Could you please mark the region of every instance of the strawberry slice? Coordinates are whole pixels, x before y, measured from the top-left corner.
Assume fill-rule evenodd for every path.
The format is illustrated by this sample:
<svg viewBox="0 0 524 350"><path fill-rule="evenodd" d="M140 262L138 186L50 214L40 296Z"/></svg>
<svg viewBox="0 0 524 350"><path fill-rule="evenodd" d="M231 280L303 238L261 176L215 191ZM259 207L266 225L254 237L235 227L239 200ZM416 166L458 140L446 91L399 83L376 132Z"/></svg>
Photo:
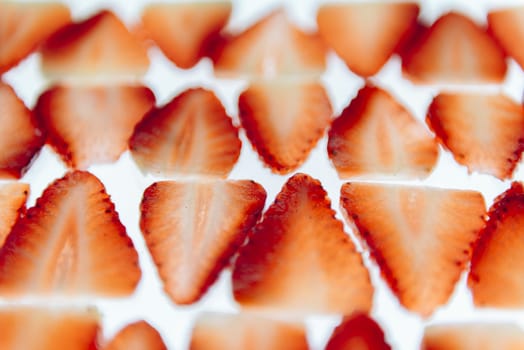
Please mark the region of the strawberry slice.
<svg viewBox="0 0 524 350"><path fill-rule="evenodd" d="M431 27L416 40L403 56L402 64L404 73L408 78L417 83L465 83L469 84L482 83L499 83L504 80L507 68L504 54L499 46L487 33L484 28L480 27L470 19L458 13L449 13L439 18Z"/></svg>
<svg viewBox="0 0 524 350"><path fill-rule="evenodd" d="M326 48L318 33L306 33L290 22L283 10L278 10L268 15L240 34L226 38L224 43L217 50L214 55L215 71L219 76L234 77L242 76L253 77L269 77L294 75L319 77L324 71L326 67Z"/></svg>
<svg viewBox="0 0 524 350"><path fill-rule="evenodd" d="M44 133L38 125L32 113L18 97L13 89L8 85L0 81L0 128L1 132L0 141L0 178L19 178L23 176L41 148L45 141Z"/></svg>
<svg viewBox="0 0 524 350"><path fill-rule="evenodd" d="M476 171L493 175L501 179L510 178L519 160L524 149L524 111L521 105L501 94L464 93L442 93L434 98L429 108L426 120L430 128L434 130L438 141L446 148L451 151L455 159L459 164L467 166L469 171Z"/></svg>
<svg viewBox="0 0 524 350"><path fill-rule="evenodd" d="M329 132L328 148L328 154L341 178L372 175L380 177L397 176L408 178L423 178L428 176L435 166L438 158L438 145L428 130L388 93L381 89L367 84L357 95L333 123Z"/></svg>
<svg viewBox="0 0 524 350"><path fill-rule="evenodd" d="M99 313L91 309L86 310L74 309L49 309L24 306L0 309L0 327L2 331L0 339L0 349L5 350L20 350L24 349L41 350L54 350L58 349L79 350L97 350L97 336L99 332Z"/></svg>
<svg viewBox="0 0 524 350"><path fill-rule="evenodd" d="M154 41L168 58L178 66L187 69L196 65L201 58L209 54L208 50L218 38L221 29L227 24L233 5L228 1L201 3L159 3L147 5L142 14L142 24L148 37Z"/></svg>
<svg viewBox="0 0 524 350"><path fill-rule="evenodd" d="M17 219L19 218L21 214L25 213L25 206L27 198L29 194L29 184L23 183L9 183L7 184L0 185L0 248L4 243L5 239L10 232Z"/></svg>
<svg viewBox="0 0 524 350"><path fill-rule="evenodd" d="M428 316L434 312L437 307L446 303L471 257L471 248L484 224L485 207L482 195L474 191L455 190L434 188L366 183L346 183L341 189L341 206L348 221L362 240L367 245L372 257L380 268L383 277L404 307L423 316Z"/></svg>
<svg viewBox="0 0 524 350"><path fill-rule="evenodd" d="M239 117L249 139L262 160L274 173L285 174L296 169L305 161L313 147L322 136L330 121L332 113L330 101L322 85L316 82L311 82L283 80L253 82L239 97Z"/></svg>
<svg viewBox="0 0 524 350"><path fill-rule="evenodd" d="M488 213L489 218L486 225L482 231L473 253L470 273L468 277L468 284L472 292L474 303L479 306L506 307L524 307L524 282L519 269L524 267L524 259L522 255L524 231L524 189L522 183L514 182L508 190L496 198Z"/></svg>
<svg viewBox="0 0 524 350"><path fill-rule="evenodd" d="M371 318L365 314L358 313L348 317L344 318L341 324L335 328L324 350L356 349L363 350L391 350L391 347L386 343L384 333L380 326Z"/></svg>
<svg viewBox="0 0 524 350"><path fill-rule="evenodd" d="M251 181L218 181L207 182L158 182L146 189L142 200L140 226L149 250L164 284L164 288L173 301L179 304L190 304L200 299L217 278L219 274L239 247L243 243L248 232L257 221L263 209L267 192L258 184Z"/></svg>
<svg viewBox="0 0 524 350"><path fill-rule="evenodd" d="M197 318L193 331L190 346L190 350L264 350L268 349L277 350L307 350L308 346L305 331L305 327L301 324L272 320L245 313L237 314L205 313Z"/></svg>
<svg viewBox="0 0 524 350"><path fill-rule="evenodd" d="M424 337L420 349L423 350L449 350L468 349L491 350L516 350L524 348L524 332L517 326L513 324L497 323L459 323L455 324L441 324L429 326L425 329Z"/></svg>
<svg viewBox="0 0 524 350"><path fill-rule="evenodd" d="M335 218L335 212L331 208L331 203L319 181L304 174L297 174L290 178L264 215L262 222L256 225L248 242L241 250L235 263L232 277L234 297L244 307L299 314L316 313L333 313L350 314L355 311L368 312L372 305L373 290L368 273L363 264L362 258L344 230L342 222Z"/></svg>
<svg viewBox="0 0 524 350"><path fill-rule="evenodd" d="M0 4L0 74L7 71L18 64L22 60L32 52L45 40L51 35L71 21L69 9L64 4L51 2L41 3L36 2L26 3L9 2L3 1Z"/></svg>
<svg viewBox="0 0 524 350"><path fill-rule="evenodd" d="M155 97L150 89L142 86L118 85L85 87L77 86L55 86L43 93L40 97L35 108L35 113L40 122L48 130L48 141L69 167L83 169L87 169L91 164L115 162L128 147L128 141L133 132L135 126L155 104Z"/></svg>
<svg viewBox="0 0 524 350"><path fill-rule="evenodd" d="M119 331L107 345L102 349L107 350L168 350L161 336L158 331L145 321L138 321L128 325Z"/></svg>
<svg viewBox="0 0 524 350"><path fill-rule="evenodd" d="M320 6L317 16L317 22L320 34L324 40L342 59L352 71L359 75L366 77L376 74L387 61L412 27L416 26L416 22L420 7L415 3L396 3L380 2L374 3L358 2L356 3L333 3Z"/></svg>
<svg viewBox="0 0 524 350"><path fill-rule="evenodd" d="M102 11L97 14L81 22L73 23L63 28L53 35L41 47L42 59L42 66L44 74L51 78L58 79L88 79L92 80L131 76L136 77L143 76L150 66L145 44L130 32L114 13L107 11Z"/></svg>
<svg viewBox="0 0 524 350"><path fill-rule="evenodd" d="M510 8L491 11L488 15L488 31L492 34L508 55L515 59L518 64L524 69L524 48L518 43L524 41L524 6L516 6Z"/></svg>
<svg viewBox="0 0 524 350"><path fill-rule="evenodd" d="M78 171L69 173L49 186L33 207L20 219L16 223L0 251L0 295L10 297L29 295L80 295L125 296L133 292L141 276L137 255L132 242L128 236L103 185L95 176L85 172Z"/></svg>
<svg viewBox="0 0 524 350"><path fill-rule="evenodd" d="M164 106L150 111L136 127L129 143L132 156L143 171L169 176L176 175L201 175L226 177L232 169L240 154L241 142L238 137L238 131L227 114L220 101L213 92L199 88L186 90Z"/></svg>

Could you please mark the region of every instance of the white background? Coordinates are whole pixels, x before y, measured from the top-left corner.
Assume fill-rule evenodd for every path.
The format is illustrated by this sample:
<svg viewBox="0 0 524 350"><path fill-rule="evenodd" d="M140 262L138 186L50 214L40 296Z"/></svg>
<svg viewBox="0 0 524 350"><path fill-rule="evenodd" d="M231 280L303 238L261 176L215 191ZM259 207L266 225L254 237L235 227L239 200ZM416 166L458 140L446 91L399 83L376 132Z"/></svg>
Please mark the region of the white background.
<svg viewBox="0 0 524 350"><path fill-rule="evenodd" d="M94 166L88 169L102 180L116 205L117 210L140 255L143 278L134 296L124 300L79 300L66 302L78 305L94 305L101 311L105 336L110 337L122 326L134 320L145 319L159 330L170 349L186 349L195 315L203 311L235 311L239 308L233 303L230 290L230 274L227 270L201 301L191 307L178 307L169 300L164 293L138 227L139 214L138 207L144 189L157 179L141 175L127 151L116 164ZM403 310L382 281L376 268L365 255L366 263L371 269L372 281L376 288L372 314L385 330L387 339L395 349L417 349L425 325L449 321L482 320L515 321L524 326L524 314L520 312L475 310L462 278L449 304L441 308L429 319L424 319ZM236 101L239 94L246 86L246 82L218 80L213 77L211 63L205 59L193 69L186 71L178 69L163 56L157 48L151 48L150 53L152 65L143 82L155 92L158 104L163 104L188 87L203 86L214 90L238 126ZM482 192L489 207L493 199L510 185L487 175L468 174L465 168L457 165L446 151L442 151L438 166L427 180L415 183L450 188L476 189ZM258 1L240 0L235 2L230 25L230 30L240 30L280 4L285 7L293 20L306 29L315 28L315 12L319 2L314 0L276 1ZM424 120L426 110L433 96L438 92L438 88L415 86L401 77L399 58L394 57L372 81L390 92L420 120ZM240 134L243 144L241 156L230 177L234 179L252 179L263 185L268 193L266 206L270 204L288 177L273 175L262 164L241 130ZM339 59L330 54L327 71L323 80L332 101L336 117L365 82L350 72ZM32 107L40 93L49 85L40 72L40 57L35 53L2 77L12 86L28 106ZM342 220L338 206L340 185L344 182L339 179L326 154L326 136L318 144L307 161L299 170L320 179L329 194L338 217ZM474 1L430 0L421 2L423 19L431 22L441 14L453 9L467 14L480 23L484 23L487 9L519 1ZM31 183L30 206L50 182L62 176L66 171L59 158L46 146L22 181ZM145 1L81 1L69 0L68 4L75 18L82 18L102 8L111 8L131 26L137 19ZM507 78L503 86L465 87L460 88L503 92L520 102L524 87L522 70L511 60ZM307 320L308 334L312 348L321 349L336 323L339 317L313 317ZM523 179L523 171L519 166L513 178ZM51 303L62 304L64 300L55 300Z"/></svg>

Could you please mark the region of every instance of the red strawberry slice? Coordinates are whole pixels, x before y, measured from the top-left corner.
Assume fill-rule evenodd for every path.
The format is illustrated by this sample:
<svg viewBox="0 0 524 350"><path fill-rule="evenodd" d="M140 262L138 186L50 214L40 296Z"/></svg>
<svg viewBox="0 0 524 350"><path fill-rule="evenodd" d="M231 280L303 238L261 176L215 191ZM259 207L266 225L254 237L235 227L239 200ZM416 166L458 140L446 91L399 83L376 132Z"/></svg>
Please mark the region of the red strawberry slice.
<svg viewBox="0 0 524 350"><path fill-rule="evenodd" d="M103 11L81 22L73 23L60 30L44 43L41 50L42 56L42 67L45 74L51 78L62 79L87 79L91 80L121 77L140 77L149 69L149 61L145 44L130 32L114 13L108 11Z"/></svg>
<svg viewBox="0 0 524 350"><path fill-rule="evenodd" d="M142 86L120 85L107 85L103 86L82 87L78 86L55 86L41 95L35 108L35 113L40 122L48 130L48 141L69 167L83 169L87 169L91 164L115 162L128 147L128 141L134 130L135 126L155 104L155 97L150 89Z"/></svg>
<svg viewBox="0 0 524 350"><path fill-rule="evenodd" d="M218 181L205 182L158 182L146 189L142 200L140 226L149 250L164 284L164 289L177 304L190 304L200 299L210 286L214 283L222 269L228 264L230 259L244 241L248 232L257 221L263 209L267 193L260 185L251 181Z"/></svg>
<svg viewBox="0 0 524 350"><path fill-rule="evenodd" d="M0 178L18 178L22 177L29 167L31 162L35 157L44 143L45 139L43 131L39 127L32 113L18 97L13 89L9 86L0 81L0 155Z"/></svg>
<svg viewBox="0 0 524 350"><path fill-rule="evenodd" d="M524 258L521 253L524 248L524 189L522 183L514 182L509 190L497 197L488 214L489 218L486 225L482 231L473 253L470 273L468 279L468 284L472 292L475 304L479 306L504 307L516 307L521 308L524 304L524 280L520 272L524 265Z"/></svg>
<svg viewBox="0 0 524 350"><path fill-rule="evenodd" d="M500 83L504 79L507 67L504 54L498 45L486 32L484 28L480 27L470 19L458 13L449 13L439 18L418 40L413 42L411 47L405 51L402 64L405 75L416 83L465 83L469 84L482 83Z"/></svg>
<svg viewBox="0 0 524 350"><path fill-rule="evenodd" d="M198 88L185 91L164 106L151 110L136 127L129 143L132 156L143 171L168 176L177 175L197 175L226 177L232 169L240 154L241 142L238 137L238 131L227 114L220 101L213 92Z"/></svg>
<svg viewBox="0 0 524 350"><path fill-rule="evenodd" d="M434 131L439 142L446 148L451 151L455 159L459 164L467 166L469 171L476 171L493 175L501 179L510 178L519 160L524 149L524 111L521 105L501 94L463 93L443 93L435 97L429 108L427 116L427 123Z"/></svg>
<svg viewBox="0 0 524 350"><path fill-rule="evenodd" d="M331 119L332 111L330 101L321 83L290 80L273 80L254 83L239 96L239 117L249 139L262 160L274 173L285 174L296 169L305 161L313 147L322 136Z"/></svg>
<svg viewBox="0 0 524 350"><path fill-rule="evenodd" d="M372 350L391 350L391 347L386 343L384 333L379 325L371 318L365 314L358 313L344 319L340 325L336 327L327 344L324 350L341 350L345 349Z"/></svg>
<svg viewBox="0 0 524 350"><path fill-rule="evenodd" d="M477 192L471 191L366 183L346 183L341 189L341 206L348 220L354 227L356 233L368 247L372 257L380 268L383 277L404 307L423 316L428 316L434 312L437 307L446 303L471 257L471 247L478 237L479 232L484 224L485 207L482 195Z"/></svg>
<svg viewBox="0 0 524 350"><path fill-rule="evenodd" d="M368 85L359 91L358 95L333 123L329 132L328 148L328 154L341 178L360 176L373 176L382 177L397 176L409 178L423 178L429 175L435 166L438 158L438 145L428 130L388 93L380 88Z"/></svg>
<svg viewBox="0 0 524 350"><path fill-rule="evenodd" d="M1 247L16 221L25 210L26 201L29 194L29 184L23 183L10 183L6 184L0 185L0 247Z"/></svg>
<svg viewBox="0 0 524 350"><path fill-rule="evenodd" d="M119 331L107 345L102 349L107 350L168 350L161 336L158 331L145 321L138 321L128 325Z"/></svg>
<svg viewBox="0 0 524 350"><path fill-rule="evenodd" d="M33 207L16 223L0 251L0 295L10 297L29 295L49 295L54 294L69 295L127 296L133 292L141 276L137 254L124 226L120 223L118 215L102 183L94 176L86 172L77 171L69 173L49 186Z"/></svg>
<svg viewBox="0 0 524 350"><path fill-rule="evenodd" d="M142 16L142 24L148 37L154 41L168 58L181 68L190 68L197 64L200 59L210 53L208 49L213 46L213 42L217 40L221 29L227 24L232 8L230 1L218 1L220 2L194 3L158 3L148 5L144 10Z"/></svg>
<svg viewBox="0 0 524 350"><path fill-rule="evenodd" d="M319 181L303 174L297 174L290 178L264 215L262 222L256 225L246 246L241 249L233 270L233 290L235 299L244 307L271 311L301 314L314 313L333 313L350 314L355 311L369 312L372 303L373 291L368 272L363 265L362 258L344 230L342 222L335 218L335 212L331 208L331 203Z"/></svg>
<svg viewBox="0 0 524 350"><path fill-rule="evenodd" d="M524 6L516 6L510 8L491 11L488 15L488 30L500 44L506 53L516 60L519 65L524 69L524 48L519 43L524 40Z"/></svg>
<svg viewBox="0 0 524 350"><path fill-rule="evenodd" d="M306 33L290 22L283 10L278 10L268 15L240 34L227 38L214 55L215 69L218 75L236 77L240 76L257 77L269 77L294 75L319 77L326 69L326 48L318 33Z"/></svg>
<svg viewBox="0 0 524 350"><path fill-rule="evenodd" d="M517 326L513 324L481 323L466 323L458 324L441 324L428 326L425 331L420 350L450 350L467 349L490 350L518 350L524 348L524 332Z"/></svg>
<svg viewBox="0 0 524 350"><path fill-rule="evenodd" d="M37 48L42 42L59 29L67 24L71 21L69 9L64 4L51 2L41 3L36 2L26 3L22 3L3 1L0 4L0 73L6 72L17 64L23 59Z"/></svg>
<svg viewBox="0 0 524 350"><path fill-rule="evenodd" d="M353 72L365 77L371 76L377 73L388 60L399 44L416 24L419 11L419 6L415 3L393 3L381 2L373 3L359 2L357 3L333 3L320 6L317 16L317 22L320 34L324 40L342 59Z"/></svg>
<svg viewBox="0 0 524 350"><path fill-rule="evenodd" d="M268 349L277 350L307 350L308 346L305 331L305 327L301 324L272 320L244 313L236 314L207 313L198 317L194 327L190 345L190 350L264 350Z"/></svg>
<svg viewBox="0 0 524 350"><path fill-rule="evenodd" d="M24 349L41 350L54 350L58 349L79 350L97 350L97 338L99 331L99 314L94 310L66 309L49 309L32 307L0 308L0 327L1 331L0 346L1 350L20 350Z"/></svg>

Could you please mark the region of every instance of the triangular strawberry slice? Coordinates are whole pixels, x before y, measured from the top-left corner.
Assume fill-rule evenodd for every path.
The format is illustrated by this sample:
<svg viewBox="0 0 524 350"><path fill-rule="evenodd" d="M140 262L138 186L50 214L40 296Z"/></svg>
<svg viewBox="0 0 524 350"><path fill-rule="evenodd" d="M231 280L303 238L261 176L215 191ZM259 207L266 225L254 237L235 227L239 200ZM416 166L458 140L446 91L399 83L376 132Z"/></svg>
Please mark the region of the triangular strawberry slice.
<svg viewBox="0 0 524 350"><path fill-rule="evenodd" d="M265 350L269 349L276 350L306 350L309 348L307 343L305 327L302 324L273 320L245 313L236 314L206 313L197 318L193 331L190 346L191 350Z"/></svg>
<svg viewBox="0 0 524 350"><path fill-rule="evenodd" d="M146 46L126 28L116 15L109 11L103 11L81 22L73 23L60 30L52 36L44 43L41 49L42 57L42 67L45 75L52 78L61 79L84 79L91 80L121 77L140 77L149 69L149 59L147 55Z"/></svg>
<svg viewBox="0 0 524 350"><path fill-rule="evenodd" d="M329 133L328 148L328 154L341 178L362 176L420 178L428 176L436 164L438 156L438 145L429 131L387 92L379 88L369 85L360 90L358 94L344 110L340 116L334 120Z"/></svg>
<svg viewBox="0 0 524 350"><path fill-rule="evenodd" d="M39 151L45 141L43 130L38 126L37 122L32 113L18 97L13 89L8 85L0 81L0 178L21 178L29 167L31 162Z"/></svg>
<svg viewBox="0 0 524 350"><path fill-rule="evenodd" d="M220 47L214 55L215 69L218 75L237 77L242 76L255 77L259 76L266 77L297 75L304 75L318 77L323 73L326 67L326 48L318 33L306 33L290 22L283 10L278 10L268 15L240 34L225 39L225 43Z"/></svg>
<svg viewBox="0 0 524 350"><path fill-rule="evenodd" d="M26 201L29 194L29 184L23 183L9 183L7 184L0 185L0 247L3 245L6 238L16 221L25 210Z"/></svg>
<svg viewBox="0 0 524 350"><path fill-rule="evenodd" d="M68 166L74 168L85 169L93 164L115 162L128 147L128 141L132 134L135 126L155 104L155 98L151 90L145 86L119 85L94 86L86 87L61 85L53 87L41 95L35 108L35 113L40 122L47 130L48 143L54 148Z"/></svg>
<svg viewBox="0 0 524 350"><path fill-rule="evenodd" d="M67 24L71 21L69 9L64 4L51 2L39 3L35 2L27 3L21 2L21 3L5 1L0 1L0 73L5 72L16 65L23 59L38 47L38 45L59 29Z"/></svg>
<svg viewBox="0 0 524 350"><path fill-rule="evenodd" d="M196 65L201 58L209 54L208 50L217 39L221 29L227 24L232 8L231 2L227 1L201 3L197 2L189 3L159 3L148 5L144 10L142 16L142 24L148 37L154 41L168 58L178 66L187 69Z"/></svg>
<svg viewBox="0 0 524 350"><path fill-rule="evenodd" d="M97 337L99 333L99 313L91 309L86 310L76 309L50 309L24 306L0 309L0 327L1 331L0 344L0 350L20 350L24 349L41 350L54 350L58 349L77 350L97 350Z"/></svg>
<svg viewBox="0 0 524 350"><path fill-rule="evenodd" d="M232 277L234 297L244 307L269 311L293 313L299 315L314 313L331 313L350 314L356 311L369 312L372 303L373 291L368 272L364 266L362 259L348 235L344 232L343 223L336 218L327 194L318 181L304 174L297 174L290 178L264 215L262 222L255 226L247 244L241 250L235 263Z"/></svg>
<svg viewBox="0 0 524 350"><path fill-rule="evenodd" d="M248 138L264 163L275 173L286 174L298 168L307 158L312 149L323 135L331 119L332 111L330 101L321 83L281 79L283 80L262 81L251 84L239 97L239 117Z"/></svg>
<svg viewBox="0 0 524 350"><path fill-rule="evenodd" d="M471 257L471 248L484 224L485 207L482 195L474 191L366 183L346 183L341 189L341 204L344 214L359 236L369 249L372 257L380 268L383 277L404 307L423 316L428 316L434 312L437 307L446 303L453 291L456 283L465 269Z"/></svg>
<svg viewBox="0 0 524 350"><path fill-rule="evenodd" d="M505 9L495 10L488 13L488 30L500 44L506 53L516 60L519 65L524 69L524 49L520 43L524 41L524 6L521 5Z"/></svg>
<svg viewBox="0 0 524 350"><path fill-rule="evenodd" d="M129 142L131 153L134 159L143 171L165 176L180 175L196 175L226 177L232 169L240 154L241 142L238 137L238 131L219 100L213 92L199 88L186 90L164 106L151 110L137 126Z"/></svg>
<svg viewBox="0 0 524 350"><path fill-rule="evenodd" d="M524 348L524 333L521 328L514 324L506 323L495 323L491 322L481 323L473 323L439 324L426 327L420 350L457 350L461 349L496 350L518 350Z"/></svg>
<svg viewBox="0 0 524 350"><path fill-rule="evenodd" d="M133 292L141 276L137 253L103 185L96 177L86 172L77 171L68 174L50 185L32 208L28 209L25 215L17 221L0 252L0 295L10 297L29 295L80 295L125 296Z"/></svg>
<svg viewBox="0 0 524 350"><path fill-rule="evenodd" d="M488 214L489 218L474 249L468 283L473 295L474 303L479 306L504 307L513 307L522 308L524 304L524 279L521 272L524 267L524 257L522 253L524 246L524 189L522 183L514 182L508 190L496 198Z"/></svg>
<svg viewBox="0 0 524 350"><path fill-rule="evenodd" d="M412 43L412 47L403 56L403 71L408 78L418 83L501 83L505 77L507 67L504 53L494 40L489 36L484 28L480 27L470 19L458 13L449 13L439 18L418 40Z"/></svg>
<svg viewBox="0 0 524 350"><path fill-rule="evenodd" d="M455 159L459 164L467 166L469 171L476 171L493 175L501 179L510 178L519 160L524 149L524 110L520 104L501 94L463 93L441 93L434 99L429 108L427 116L427 123L434 131L439 142L446 148L451 151Z"/></svg>
<svg viewBox="0 0 524 350"><path fill-rule="evenodd" d="M398 3L380 2L374 3L359 2L355 3L333 3L320 6L317 16L317 22L320 34L326 43L331 46L353 72L365 77L375 75L387 61L394 52L397 46L416 23L420 7L415 3Z"/></svg>
<svg viewBox="0 0 524 350"><path fill-rule="evenodd" d="M391 350L391 347L386 343L384 333L379 324L378 324L366 314L358 313L351 316L344 318L340 325L335 328L324 350L356 349L367 350Z"/></svg>
<svg viewBox="0 0 524 350"><path fill-rule="evenodd" d="M140 225L147 245L164 285L164 289L175 302L181 304L189 304L199 300L212 284L243 242L248 232L257 221L263 209L267 193L260 185L251 181L218 181L205 182L159 182L152 185L145 191L141 205L141 216Z"/></svg>
<svg viewBox="0 0 524 350"><path fill-rule="evenodd" d="M106 346L101 349L105 350L168 350L159 332L146 321L138 321L126 326L118 332Z"/></svg>

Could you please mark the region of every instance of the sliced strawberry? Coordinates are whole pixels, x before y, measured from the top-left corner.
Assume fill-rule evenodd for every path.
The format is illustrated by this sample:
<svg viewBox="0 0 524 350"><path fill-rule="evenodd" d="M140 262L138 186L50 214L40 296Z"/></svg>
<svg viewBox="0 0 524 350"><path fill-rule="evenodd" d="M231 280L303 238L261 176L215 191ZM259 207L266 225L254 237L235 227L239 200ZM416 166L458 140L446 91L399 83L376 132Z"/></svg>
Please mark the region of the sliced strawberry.
<svg viewBox="0 0 524 350"><path fill-rule="evenodd" d="M193 331L190 346L190 350L264 350L268 349L277 350L307 350L308 346L305 331L305 327L301 324L272 320L244 313L234 314L206 313L197 318Z"/></svg>
<svg viewBox="0 0 524 350"><path fill-rule="evenodd" d="M41 3L34 2L28 3L23 3L0 1L0 73L7 71L16 65L23 59L38 47L38 45L59 29L67 24L71 21L69 9L64 4L51 2Z"/></svg>
<svg viewBox="0 0 524 350"><path fill-rule="evenodd" d="M524 149L524 110L521 105L500 94L491 95L479 93L442 93L434 98L429 108L427 116L427 123L434 131L439 142L445 147L450 150L458 163L467 166L469 171L476 171L493 175L501 179L510 178L519 160Z"/></svg>
<svg viewBox="0 0 524 350"><path fill-rule="evenodd" d="M24 349L39 350L54 350L58 349L77 350L97 350L97 336L99 332L99 315L96 311L90 310L64 309L49 309L32 307L0 308L0 327L1 331L0 344L0 350L20 350Z"/></svg>
<svg viewBox="0 0 524 350"><path fill-rule="evenodd" d="M214 56L215 70L218 75L233 76L255 76L271 77L287 75L297 75L320 76L326 68L326 48L318 33L306 33L290 22L283 10L279 10L268 15L243 32L239 34L226 39L224 44L218 49Z"/></svg>
<svg viewBox="0 0 524 350"><path fill-rule="evenodd" d="M488 214L489 218L474 249L468 283L473 295L473 299L476 305L481 306L504 307L524 307L524 280L520 272L524 267L524 257L522 253L524 246L524 189L522 183L514 182L509 190L497 197Z"/></svg>
<svg viewBox="0 0 524 350"><path fill-rule="evenodd" d="M249 139L262 160L275 173L286 174L296 169L305 161L311 150L322 136L331 119L332 111L330 101L321 83L290 80L273 80L254 83L239 96L239 117Z"/></svg>
<svg viewBox="0 0 524 350"><path fill-rule="evenodd" d="M7 183L9 184L0 185L0 247L3 245L6 238L16 221L25 210L26 201L29 194L29 184L23 183Z"/></svg>
<svg viewBox="0 0 524 350"><path fill-rule="evenodd" d="M326 43L331 46L353 72L365 77L375 75L387 61L394 52L397 46L416 23L420 7L415 3L397 3L379 2L375 3L357 2L355 3L332 3L320 6L317 16L317 22L320 34Z"/></svg>
<svg viewBox="0 0 524 350"><path fill-rule="evenodd" d="M467 349L490 350L518 350L524 348L524 332L517 326L512 324L480 323L466 323L458 324L443 324L428 326L425 331L420 350L452 350Z"/></svg>
<svg viewBox="0 0 524 350"><path fill-rule="evenodd" d="M372 305L373 290L368 273L363 264L362 258L344 230L342 222L335 218L335 213L330 206L330 201L320 182L304 174L297 174L290 178L264 215L262 222L256 225L246 246L241 249L233 270L233 290L235 298L243 307L301 314L308 313L333 313L350 314L355 311L368 312Z"/></svg>
<svg viewBox="0 0 524 350"><path fill-rule="evenodd" d="M123 296L132 294L142 274L138 265L138 256L124 226L120 223L118 215L102 183L94 176L86 172L77 171L70 173L50 185L32 208L16 223L0 251L0 295L11 297L27 295L46 295L53 294L78 295Z"/></svg>
<svg viewBox="0 0 524 350"><path fill-rule="evenodd" d="M48 90L40 96L35 109L35 113L40 122L47 130L49 143L57 151L69 167L87 169L91 164L112 162L116 161L128 147L128 141L133 132L135 126L155 104L155 97L150 89L142 86L115 85L92 87L56 86Z"/></svg>
<svg viewBox="0 0 524 350"><path fill-rule="evenodd" d="M168 350L161 336L158 331L145 321L139 321L128 325L119 331L107 345L102 350Z"/></svg>
<svg viewBox="0 0 524 350"><path fill-rule="evenodd" d="M403 56L403 71L407 77L417 83L500 83L504 79L507 67L504 54L499 46L487 33L484 28L480 27L470 19L458 13L448 13L437 20L418 40L414 41L411 46Z"/></svg>
<svg viewBox="0 0 524 350"><path fill-rule="evenodd" d="M129 142L132 156L143 171L157 174L168 175L180 174L184 175L193 174L226 177L232 169L240 154L241 142L238 137L238 131L227 114L219 99L212 92L200 88L186 90L164 106L151 110L136 127L134 133Z"/></svg>
<svg viewBox="0 0 524 350"><path fill-rule="evenodd" d="M506 53L516 60L519 65L524 69L524 48L520 44L524 39L524 6L521 5L505 9L495 10L488 13L488 30L496 39L500 44Z"/></svg>
<svg viewBox="0 0 524 350"><path fill-rule="evenodd" d="M130 32L114 13L108 11L103 11L81 22L74 23L67 26L59 31L44 43L41 50L43 70L46 75L53 78L65 79L76 78L89 79L119 76L141 76L148 70L149 62L145 44Z"/></svg>
<svg viewBox="0 0 524 350"><path fill-rule="evenodd" d="M228 1L202 3L157 3L148 5L144 10L142 16L142 23L147 35L155 42L168 58L181 68L190 68L197 64L200 59L209 53L208 49L217 38L222 28L227 24L233 5Z"/></svg>
<svg viewBox="0 0 524 350"><path fill-rule="evenodd" d="M41 148L45 140L43 131L39 128L35 119L32 113L18 97L13 89L9 86L0 81L0 178L18 178L22 177Z"/></svg>
<svg viewBox="0 0 524 350"><path fill-rule="evenodd" d="M364 243L368 246L372 257L380 268L383 277L404 307L423 316L429 316L438 307L446 303L471 257L472 245L475 241L484 223L485 208L482 195L478 192L435 188L364 183L346 183L341 189L341 206L346 217Z"/></svg>
<svg viewBox="0 0 524 350"><path fill-rule="evenodd" d="M358 313L344 319L340 325L336 327L327 344L324 350L341 350L345 349L372 350L391 350L391 347L386 343L384 333L380 326L371 318L365 314Z"/></svg>
<svg viewBox="0 0 524 350"><path fill-rule="evenodd" d="M263 209L267 193L260 185L251 181L219 181L207 182L159 182L152 185L145 191L141 205L141 216L140 225L147 245L164 283L164 289L175 302L181 304L189 304L199 300L212 284L243 242L248 232L257 221Z"/></svg>
<svg viewBox="0 0 524 350"><path fill-rule="evenodd" d="M438 157L438 145L427 129L419 122L387 92L376 87L368 85L359 91L358 95L333 123L329 132L328 153L340 177L344 178L356 176L399 176L408 178L413 177L423 178L429 175L436 164Z"/></svg>

